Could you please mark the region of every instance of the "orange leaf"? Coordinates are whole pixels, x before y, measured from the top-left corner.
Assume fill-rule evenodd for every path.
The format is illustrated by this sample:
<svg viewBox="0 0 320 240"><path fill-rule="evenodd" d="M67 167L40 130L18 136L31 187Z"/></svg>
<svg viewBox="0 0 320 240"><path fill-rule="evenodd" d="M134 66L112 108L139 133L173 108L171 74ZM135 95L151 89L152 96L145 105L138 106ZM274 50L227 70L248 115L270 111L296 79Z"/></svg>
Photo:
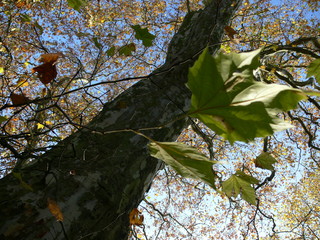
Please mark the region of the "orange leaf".
<svg viewBox="0 0 320 240"><path fill-rule="evenodd" d="M129 221L131 225L143 225L143 222L144 218L140 211L136 208L132 209L132 210L129 215Z"/></svg>
<svg viewBox="0 0 320 240"><path fill-rule="evenodd" d="M43 84L47 84L51 82L57 75L57 73L56 66L54 65L50 62L46 62L32 69L32 72L37 72L40 80Z"/></svg>
<svg viewBox="0 0 320 240"><path fill-rule="evenodd" d="M63 57L64 55L60 52L58 53L53 53L43 54L41 55L39 60L40 62L53 64L57 61L59 57Z"/></svg>
<svg viewBox="0 0 320 240"><path fill-rule="evenodd" d="M53 216L58 220L56 221L63 221L63 215L61 211L59 206L57 205L56 201L53 200L49 198L47 199L48 203L48 208Z"/></svg>
<svg viewBox="0 0 320 240"><path fill-rule="evenodd" d="M26 97L24 95L20 95L13 93L11 93L10 97L13 104L14 105L20 105L27 104L30 100Z"/></svg>

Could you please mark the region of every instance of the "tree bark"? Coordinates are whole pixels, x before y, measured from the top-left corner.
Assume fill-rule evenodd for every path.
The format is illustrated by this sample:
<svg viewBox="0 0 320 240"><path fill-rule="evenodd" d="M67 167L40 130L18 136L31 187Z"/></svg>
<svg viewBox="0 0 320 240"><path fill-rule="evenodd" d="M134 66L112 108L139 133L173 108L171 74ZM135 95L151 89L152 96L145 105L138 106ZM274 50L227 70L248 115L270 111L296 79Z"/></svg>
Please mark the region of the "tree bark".
<svg viewBox="0 0 320 240"><path fill-rule="evenodd" d="M119 240L128 238L129 230L129 214L132 209L138 206L150 186L155 175L162 166L162 162L149 156L147 146L148 140L133 131L138 131L157 141L174 141L186 126L187 120L185 113L189 110L191 92L184 86L187 81L188 69L193 64L197 57L206 46L210 46L210 50L213 54L218 48L226 26L241 0L214 0L203 10L188 13L178 32L173 38L169 46L165 64L151 74L149 78L142 80L117 97L114 101L107 103L102 111L88 125L72 135L19 171L22 177L22 181L10 174L0 180L0 239L102 239ZM48 208L48 199L54 200L59 206L64 217L64 221L57 221ZM32 191L28 190L25 184L31 185Z"/></svg>

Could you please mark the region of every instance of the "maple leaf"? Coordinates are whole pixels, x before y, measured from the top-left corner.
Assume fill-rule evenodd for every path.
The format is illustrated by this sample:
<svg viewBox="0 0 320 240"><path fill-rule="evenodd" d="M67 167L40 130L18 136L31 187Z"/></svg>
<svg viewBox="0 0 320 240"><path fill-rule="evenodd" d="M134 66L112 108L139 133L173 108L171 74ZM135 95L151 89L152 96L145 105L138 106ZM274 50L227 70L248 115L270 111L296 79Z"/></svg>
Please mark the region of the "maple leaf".
<svg viewBox="0 0 320 240"><path fill-rule="evenodd" d="M152 46L152 42L155 38L155 35L154 35L150 33L149 32L147 28L141 28L141 26L139 25L138 25L131 26L133 30L134 30L136 34L135 35L136 39L142 40L143 44L145 47L149 47Z"/></svg>
<svg viewBox="0 0 320 240"><path fill-rule="evenodd" d="M274 167L271 165L273 164L277 162L277 161L273 156L266 152L263 152L254 160L255 166L263 169L274 170Z"/></svg>
<svg viewBox="0 0 320 240"><path fill-rule="evenodd" d="M235 43L239 43L239 39L238 39L233 36L238 34L239 33L232 28L233 27L227 26L226 25L225 29L224 29L228 37L229 37L231 41Z"/></svg>
<svg viewBox="0 0 320 240"><path fill-rule="evenodd" d="M130 43L130 44L125 45L121 47L120 47L118 51L120 56L122 55L126 56L130 56L132 55L132 51L133 53L136 49L136 47L134 43Z"/></svg>
<svg viewBox="0 0 320 240"><path fill-rule="evenodd" d="M51 82L57 75L57 73L56 66L50 63L44 63L32 69L33 74L35 72L39 73L38 74L38 77L43 84L47 84Z"/></svg>
<svg viewBox="0 0 320 240"><path fill-rule="evenodd" d="M54 53L42 54L40 57L39 62L43 62L44 63L32 69L33 74L35 72L39 73L38 74L38 77L43 84L47 84L51 82L52 80L56 78L57 74L56 66L55 65L58 58L64 56L63 54L59 52L60 53Z"/></svg>
<svg viewBox="0 0 320 240"><path fill-rule="evenodd" d="M14 94L16 93L11 93L10 98L14 106L15 105L20 105L27 104L30 100L26 97L24 95Z"/></svg>
<svg viewBox="0 0 320 240"><path fill-rule="evenodd" d="M59 57L63 57L64 55L63 53L59 52L58 53L54 53L42 54L40 57L39 62L48 63L54 64L58 59Z"/></svg>
<svg viewBox="0 0 320 240"><path fill-rule="evenodd" d="M129 221L131 225L136 225L138 226L143 225L144 216L141 213L137 208L136 208L132 209L132 210L129 215Z"/></svg>
<svg viewBox="0 0 320 240"><path fill-rule="evenodd" d="M55 203L57 202L49 198L47 200L48 204L48 208L51 213L57 220L58 221L63 221L63 217L64 218L59 206L57 205L59 204Z"/></svg>

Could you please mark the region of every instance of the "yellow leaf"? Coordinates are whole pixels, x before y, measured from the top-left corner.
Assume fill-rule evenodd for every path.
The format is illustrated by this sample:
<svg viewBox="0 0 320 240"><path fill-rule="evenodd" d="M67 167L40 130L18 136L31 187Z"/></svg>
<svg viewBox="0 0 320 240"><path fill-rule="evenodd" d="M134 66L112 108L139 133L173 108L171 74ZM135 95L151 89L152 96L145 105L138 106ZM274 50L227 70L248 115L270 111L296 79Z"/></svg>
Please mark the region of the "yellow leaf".
<svg viewBox="0 0 320 240"><path fill-rule="evenodd" d="M29 85L27 81L23 79L20 79L15 86L16 87L21 87L28 86Z"/></svg>
<svg viewBox="0 0 320 240"><path fill-rule="evenodd" d="M3 74L4 72L4 68L2 67L0 67L0 74Z"/></svg>
<svg viewBox="0 0 320 240"><path fill-rule="evenodd" d="M53 200L49 198L47 200L48 204L48 208L51 213L56 219L58 221L63 221L63 215L61 211L59 206L57 205L56 201Z"/></svg>
<svg viewBox="0 0 320 240"><path fill-rule="evenodd" d="M140 211L136 208L132 209L132 210L129 215L129 221L131 225L143 225L143 222L144 218Z"/></svg>
<svg viewBox="0 0 320 240"><path fill-rule="evenodd" d="M41 96L42 94L42 98L43 97L46 95L47 91L46 87L45 89L44 87L42 90Z"/></svg>
<svg viewBox="0 0 320 240"><path fill-rule="evenodd" d="M37 123L37 129L43 129L45 126L43 124L39 123Z"/></svg>
<svg viewBox="0 0 320 240"><path fill-rule="evenodd" d="M50 121L45 121L45 124L50 125L54 124Z"/></svg>

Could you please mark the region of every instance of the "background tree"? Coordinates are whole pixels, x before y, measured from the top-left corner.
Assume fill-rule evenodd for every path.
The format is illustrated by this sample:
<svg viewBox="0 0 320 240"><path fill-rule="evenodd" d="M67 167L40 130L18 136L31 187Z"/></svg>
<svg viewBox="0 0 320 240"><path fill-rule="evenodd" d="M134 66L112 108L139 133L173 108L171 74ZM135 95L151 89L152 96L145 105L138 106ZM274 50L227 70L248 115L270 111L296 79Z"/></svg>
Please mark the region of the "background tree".
<svg viewBox="0 0 320 240"><path fill-rule="evenodd" d="M86 236L91 238L112 230L126 234L126 228L121 228L121 221L127 227L129 212L144 198L141 208L150 227L132 226L131 237L167 239L184 238L254 238L270 235L276 238L284 236L277 220L279 214L277 202L288 195L288 191L275 190L279 182L290 184L314 171L318 166L317 151L318 106L315 97L301 104L299 110L289 112L284 118L291 119L297 128L248 145L237 143L233 146L195 121L179 138L200 149L213 159L227 161L219 170L222 179L227 179L236 169L243 169L258 177L264 185L257 185L258 207L251 206L237 199L229 202L227 198L212 192L208 187L200 183L182 178L168 168L160 171L147 198L142 195L151 180L138 177L139 181L135 182L128 177L138 169L142 177L140 164L130 168L125 163L124 157L137 156L140 150L121 151L122 147L116 147L120 138L126 146L130 138L146 143L131 132L118 132L129 128L138 130L157 127L181 114L184 104L182 96L191 97L184 85L188 68L207 43L209 31L203 27L213 28L215 38L209 40L213 49L222 43L224 52L253 50L263 46L275 46L262 54L262 65L256 76L260 81L281 83L304 89L317 89L317 83L314 78L306 80L306 69L310 62L318 58L319 44L317 40L319 21L311 10L316 8L318 1L294 2L283 6L273 5L268 1L245 2L233 19L232 27L238 31L238 36L227 31L227 37L221 42L220 37L229 19L223 15L223 7L232 10L231 4L212 1L214 21L221 24L201 24L205 41L201 42L199 33L193 36L197 40L184 39L177 41L193 24L187 19L170 45L165 65L148 76L151 71L160 67L164 61L169 40L178 29L186 12L203 8L203 4L193 1L144 1L130 2L122 1L110 2L94 1L83 5L83 1L54 2L8 1L3 3L1 18L3 32L1 33L2 53L1 71L2 83L2 134L1 139L3 168L8 174L15 164L18 174L5 177L1 185L1 192L9 191L15 193L14 188L25 191L32 201L10 201L19 198L8 194L1 201L1 210L9 219L1 230L8 236L16 237L20 234L30 234L30 239L46 237L54 232L64 239L63 230L68 237ZM63 52L64 57L59 56L57 66L59 73L58 78L45 85L40 82L36 72L31 76L32 69L40 64L35 60L42 54ZM275 173L254 167L254 159L263 149L271 153L278 159ZM154 97L164 95L168 100L157 105L164 107L159 111L150 104L151 110L141 112L145 121L137 121L139 114L133 113L133 106L145 104L148 94ZM65 217L60 226L48 210L48 198L57 202ZM174 127L169 125L160 129L168 133L158 135L156 130L144 132L158 140L168 140L169 129L182 129L185 123L175 123ZM109 115L113 124L105 129L99 128L88 122L102 109L101 116L94 119L95 123ZM132 89L144 88L128 98L126 94L120 95L117 101L111 101L121 92L139 79L143 81ZM38 166L21 171L20 167L47 151L42 164ZM67 207L75 203L83 208L83 218L74 230L69 227L79 213L77 209ZM145 27L156 37L153 42L151 34L139 41L134 25ZM112 154L112 160L97 163L97 153L95 149L104 151L102 155ZM126 209L110 214L114 202L120 203ZM64 141L54 150L50 150L55 144L79 129L83 130ZM146 169L153 172L158 168L157 163L150 160ZM164 75L166 79L179 77L182 81L173 85L171 80L162 80ZM133 201L128 197L136 186L139 190ZM127 178L122 187L118 185L117 177ZM31 187L34 192L43 192L37 198L29 192ZM151 82L152 93L144 89ZM31 101L16 97L13 93L19 96L27 96ZM97 169L105 171L102 177L96 173ZM214 201L215 210L207 209ZM56 159L51 164L47 165L47 159ZM106 181L106 176L111 174L113 180ZM21 219L14 217L16 211L20 213ZM8 207L9 200L17 209ZM111 104L102 110L105 101ZM99 187L89 187L98 181ZM35 221L39 227L33 231ZM47 228L52 222L54 230ZM149 48L147 39L154 45ZM152 123L145 120L155 118ZM105 212L100 218L99 211ZM40 215L35 213L42 208ZM167 192L167 199L162 193ZM102 189L107 189L104 195Z"/></svg>

